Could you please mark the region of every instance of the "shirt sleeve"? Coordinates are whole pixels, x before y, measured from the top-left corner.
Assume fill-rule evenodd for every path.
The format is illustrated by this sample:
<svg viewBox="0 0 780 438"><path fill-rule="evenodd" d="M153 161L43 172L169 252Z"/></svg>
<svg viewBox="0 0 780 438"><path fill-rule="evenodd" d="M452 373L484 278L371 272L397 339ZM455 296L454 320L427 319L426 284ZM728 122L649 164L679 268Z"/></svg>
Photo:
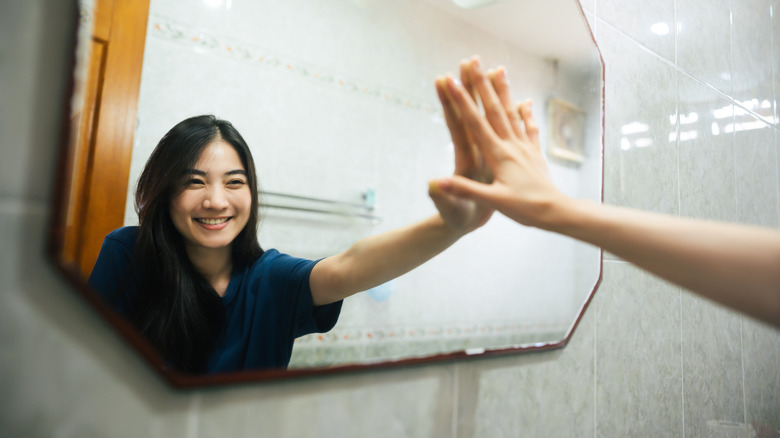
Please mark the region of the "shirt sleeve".
<svg viewBox="0 0 780 438"><path fill-rule="evenodd" d="M338 319L342 305L342 300L322 306L314 306L309 281L311 271L318 261L297 258L281 253L277 261L278 265L274 273L277 281L284 282L287 293L293 307L293 336L297 338L304 335L317 332L327 332L334 327Z"/></svg>
<svg viewBox="0 0 780 438"><path fill-rule="evenodd" d="M122 239L116 236L116 231L105 238L96 262L88 281L89 286L115 310L126 315L130 309L130 300L128 296L133 288L128 277L132 259L132 251ZM120 290L120 285L125 287Z"/></svg>

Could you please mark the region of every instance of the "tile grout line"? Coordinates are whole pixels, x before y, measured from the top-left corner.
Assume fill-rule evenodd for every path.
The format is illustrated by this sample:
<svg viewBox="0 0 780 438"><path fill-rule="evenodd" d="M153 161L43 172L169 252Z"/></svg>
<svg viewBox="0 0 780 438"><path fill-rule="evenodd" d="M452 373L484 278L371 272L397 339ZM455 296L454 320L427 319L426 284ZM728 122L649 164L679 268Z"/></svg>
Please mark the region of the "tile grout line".
<svg viewBox="0 0 780 438"><path fill-rule="evenodd" d="M593 340L592 344L593 352L593 357L592 361L593 373L592 381L593 385L593 437L598 438L598 370L597 366L598 362L597 350L598 340L598 317L593 318ZM599 40L595 35L601 36L600 28L601 26L598 14L598 6L599 0L594 0L593 5L593 26L596 28L591 30L594 34L594 40ZM602 155L602 199L603 197L603 168L606 160ZM606 153L603 143L605 134L606 133L602 132L602 154ZM604 259L602 250L602 276L604 271ZM602 87L606 87L606 81L604 77ZM606 103L602 101L602 109ZM607 74L604 70L603 75ZM599 311L597 310L594 305L594 310ZM602 113L602 117L606 116ZM604 94L601 98L604 99Z"/></svg>
<svg viewBox="0 0 780 438"><path fill-rule="evenodd" d="M459 365L455 363L453 374L453 382L452 413L453 414L452 421L452 434L453 438L458 438L459 434L458 426L459 408Z"/></svg>
<svg viewBox="0 0 780 438"><path fill-rule="evenodd" d="M680 69L679 65L678 38L678 32L679 30L677 12L677 0L674 0L674 52L676 99L676 131L677 185L677 213L678 217L682 215L681 181L680 174L680 147L681 143L680 138L680 84L679 75ZM681 376L680 386L681 412L681 423L682 437L685 438L685 378L684 355L683 301L682 296L683 292L682 288L678 288L678 313L680 326L679 331L680 368Z"/></svg>
<svg viewBox="0 0 780 438"><path fill-rule="evenodd" d="M629 40L643 50L654 56L668 65L677 69L678 72L683 74L698 83L710 89L740 108L747 113L763 122L776 131L780 129L780 120L775 120L776 123L770 123L761 116L745 106L727 93L699 78L679 66L676 60L669 60L621 30L601 19L597 17L596 19L600 22ZM675 44L675 59L677 56L677 49ZM780 111L780 107L776 104L776 108Z"/></svg>
<svg viewBox="0 0 780 438"><path fill-rule="evenodd" d="M774 104L774 109L776 128L774 131L774 144L776 163L775 173L776 183L776 195L778 200L777 211L778 217L775 225L780 227L780 179L778 176L778 170L780 170L780 159L777 146L780 139L780 110L777 96L780 91L778 88L778 76L780 72L776 70L777 65L780 64L780 60L775 52L775 45L777 36L774 31L774 0L770 0L769 16L770 18L770 47L772 55L771 69L772 71L772 83L773 95L775 99Z"/></svg>
<svg viewBox="0 0 780 438"><path fill-rule="evenodd" d="M748 415L746 404L745 372L744 361L744 333L743 335L744 316L740 316L740 352L742 376L742 386L743 408L743 422L745 425L746 430L748 426Z"/></svg>
<svg viewBox="0 0 780 438"><path fill-rule="evenodd" d="M597 438L598 434L598 381L597 354L598 332L597 328L599 317L593 318L593 343L592 341L593 355L592 363L593 369L593 375L592 379L593 387L593 437ZM599 7L598 9L599 0L594 0L593 5L593 26L595 27L592 31L594 35L594 42L598 46L598 40L601 35L600 29L601 25L599 18ZM602 199L603 197L603 176L606 151L603 144L606 133L602 132L602 169ZM604 259L602 250L602 265L601 270L603 276L604 268ZM606 89L606 78L602 78L602 87ZM602 101L602 110L605 114L605 102ZM606 68L604 67L603 75L606 75ZM605 99L605 94L602 92L602 99ZM598 311L595 305L593 310ZM604 62L602 54L602 63ZM601 131L605 130L604 126ZM604 113L601 117L605 117Z"/></svg>

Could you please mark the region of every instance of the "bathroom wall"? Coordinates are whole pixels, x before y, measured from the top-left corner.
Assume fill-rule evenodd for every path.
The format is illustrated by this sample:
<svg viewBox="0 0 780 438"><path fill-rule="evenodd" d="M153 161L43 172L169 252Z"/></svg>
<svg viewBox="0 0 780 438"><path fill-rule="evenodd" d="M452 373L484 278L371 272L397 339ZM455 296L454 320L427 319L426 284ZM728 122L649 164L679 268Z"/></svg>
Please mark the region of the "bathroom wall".
<svg viewBox="0 0 780 438"><path fill-rule="evenodd" d="M77 301L43 255L57 150L59 114L66 88L59 79L66 70L68 1L33 0L25 2L4 2L0 22L0 208L2 253L0 267L0 437L170 437L318 436L439 437L592 436L753 436L759 428L780 429L780 332L705 301L642 272L609 254L605 255L603 282L569 345L560 351L285 382L177 392L166 387L82 302ZM719 1L669 0L647 1L583 0L606 63L605 202L682 215L779 226L777 105L780 64L780 0Z"/></svg>

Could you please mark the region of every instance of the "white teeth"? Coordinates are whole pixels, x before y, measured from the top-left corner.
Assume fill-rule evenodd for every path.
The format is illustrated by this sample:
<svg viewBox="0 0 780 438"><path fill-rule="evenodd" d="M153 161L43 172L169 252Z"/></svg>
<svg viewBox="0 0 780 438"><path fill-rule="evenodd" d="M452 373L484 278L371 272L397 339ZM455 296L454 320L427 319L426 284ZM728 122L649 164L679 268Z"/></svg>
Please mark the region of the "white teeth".
<svg viewBox="0 0 780 438"><path fill-rule="evenodd" d="M216 218L212 219L206 218L199 218L195 220L197 221L204 224L211 225L215 225L223 223L229 220L229 218Z"/></svg>

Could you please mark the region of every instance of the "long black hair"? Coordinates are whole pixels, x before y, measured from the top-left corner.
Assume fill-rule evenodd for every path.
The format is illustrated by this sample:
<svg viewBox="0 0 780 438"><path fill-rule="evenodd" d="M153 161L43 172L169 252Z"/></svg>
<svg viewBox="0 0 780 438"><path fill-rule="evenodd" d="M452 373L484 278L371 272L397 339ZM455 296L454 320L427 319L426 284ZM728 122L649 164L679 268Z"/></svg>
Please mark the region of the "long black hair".
<svg viewBox="0 0 780 438"><path fill-rule="evenodd" d="M164 359L180 371L197 373L205 371L210 356L225 323L225 312L222 300L210 283L195 269L186 252L183 238L174 225L170 215L171 201L184 190L189 171L194 167L204 149L214 141L220 139L230 144L237 152L245 169L252 199L249 221L232 243L232 260L234 267L246 266L264 253L257 240L258 214L258 185L254 161L246 142L230 122L208 115L189 118L175 125L160 141L150 156L138 181L135 196L135 208L139 218L139 230L134 249L134 266L139 282L139 290L128 318L158 350Z"/></svg>

